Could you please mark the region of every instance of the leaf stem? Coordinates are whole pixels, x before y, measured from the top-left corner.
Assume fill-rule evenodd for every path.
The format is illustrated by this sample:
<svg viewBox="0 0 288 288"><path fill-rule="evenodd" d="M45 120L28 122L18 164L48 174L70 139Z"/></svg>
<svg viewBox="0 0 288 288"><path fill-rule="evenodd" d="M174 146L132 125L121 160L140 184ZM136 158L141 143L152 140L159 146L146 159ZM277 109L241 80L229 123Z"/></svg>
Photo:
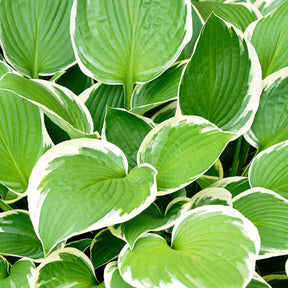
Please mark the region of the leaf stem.
<svg viewBox="0 0 288 288"><path fill-rule="evenodd" d="M5 212L13 210L12 207L11 207L0 199L0 209L1 209Z"/></svg>
<svg viewBox="0 0 288 288"><path fill-rule="evenodd" d="M243 172L243 168L247 160L249 153L250 144L244 139L244 141L242 145L242 149L241 154L239 160L238 168L237 171L237 175L241 175Z"/></svg>
<svg viewBox="0 0 288 288"><path fill-rule="evenodd" d="M239 157L241 149L242 141L242 136L238 138L236 146L234 155L233 160L232 166L230 174L231 177L234 176L238 175L237 174L239 162Z"/></svg>
<svg viewBox="0 0 288 288"><path fill-rule="evenodd" d="M134 85L132 77L127 77L126 82L124 85L125 97L125 108L128 110L132 109L131 108L131 101L133 90L133 83Z"/></svg>

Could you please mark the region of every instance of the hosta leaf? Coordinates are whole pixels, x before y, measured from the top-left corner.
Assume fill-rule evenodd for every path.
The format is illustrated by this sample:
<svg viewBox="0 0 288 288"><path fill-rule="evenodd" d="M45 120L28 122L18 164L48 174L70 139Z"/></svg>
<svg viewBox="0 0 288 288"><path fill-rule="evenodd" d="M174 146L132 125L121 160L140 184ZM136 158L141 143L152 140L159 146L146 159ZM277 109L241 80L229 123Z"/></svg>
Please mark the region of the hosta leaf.
<svg viewBox="0 0 288 288"><path fill-rule="evenodd" d="M10 265L8 261L2 256L0 254L0 284L1 282L1 281L9 276Z"/></svg>
<svg viewBox="0 0 288 288"><path fill-rule="evenodd" d="M93 131L93 125L91 116L85 106L76 96L76 95L66 88L56 84L43 80L31 80L8 72L0 81L0 90L11 92L20 97L27 100L41 108L53 122L68 133L71 138L88 137ZM98 137L95 133L92 137Z"/></svg>
<svg viewBox="0 0 288 288"><path fill-rule="evenodd" d="M261 151L275 144L288 139L288 74L288 68L283 68L264 79L263 84L263 91L260 100L260 104L251 128L246 136L246 138L250 143Z"/></svg>
<svg viewBox="0 0 288 288"><path fill-rule="evenodd" d="M137 152L143 140L150 130L155 126L153 122L148 118L141 116L135 114L123 109L115 109L107 107L107 109L102 136L102 139L106 140L116 145L123 151L126 156L128 160L129 170L137 166Z"/></svg>
<svg viewBox="0 0 288 288"><path fill-rule="evenodd" d="M229 191L232 195L232 198L247 190L251 188L247 177L235 176L233 177L226 177L222 179L219 180L211 185L210 186L211 188L214 187L224 188Z"/></svg>
<svg viewBox="0 0 288 288"><path fill-rule="evenodd" d="M97 234L93 240L91 244L90 252L91 258L92 263L95 269L107 263L112 260L118 256L122 248L124 247L125 243L124 241L112 235L109 229L104 229Z"/></svg>
<svg viewBox="0 0 288 288"><path fill-rule="evenodd" d="M124 88L120 85L108 85L101 83L97 83L84 91L79 97L83 101L90 112L92 116L94 125L94 130L101 133L103 126L105 115L106 110L106 106L113 108L124 108Z"/></svg>
<svg viewBox="0 0 288 288"><path fill-rule="evenodd" d="M0 91L0 157L1 161L0 170L0 182L17 193L24 193L27 187L30 174L36 162L44 151L46 139L43 137L45 128L43 126L39 109L32 104L23 99L20 98L7 91Z"/></svg>
<svg viewBox="0 0 288 288"><path fill-rule="evenodd" d="M33 170L30 179L28 189L28 199L30 215L35 230L42 242L46 254L55 244L71 236L98 229L128 220L134 217L146 208L154 201L156 194L156 172L154 168L147 164L140 165L127 174L128 166L126 157L118 147L108 142L94 139L75 139L58 144L46 152L39 160Z"/></svg>
<svg viewBox="0 0 288 288"><path fill-rule="evenodd" d="M22 288L29 288L34 287L33 284L33 279L35 272L35 266L34 264L31 260L23 259L15 263L12 267L10 271L9 276L1 281L0 280L0 284L1 288L15 288L13 287Z"/></svg>
<svg viewBox="0 0 288 288"><path fill-rule="evenodd" d="M54 0L56 1L43 0L39 1L35 0L15 0L11 1L7 0L2 0L0 6L0 14L1 22L0 26L1 46L4 51L5 58L20 72L29 77L38 78L38 74L52 74L66 67L75 61L69 33L69 23L72 0Z"/></svg>
<svg viewBox="0 0 288 288"><path fill-rule="evenodd" d="M89 259L85 254L74 248L64 248L54 252L45 259L37 269L37 273L35 283L35 288L52 288L71 287L75 287L88 288L97 287L97 282L96 278L92 264Z"/></svg>
<svg viewBox="0 0 288 288"><path fill-rule="evenodd" d="M169 67L177 58L186 44L191 39L191 0L181 0L176 2L172 0L161 2L153 0L124 1L112 0L79 1L75 0L72 11L71 20L71 33L73 46L77 60L82 70L89 76L106 83L124 84L126 94L130 97L134 82L146 82L156 77ZM130 98L125 106L130 108Z"/></svg>
<svg viewBox="0 0 288 288"><path fill-rule="evenodd" d="M182 114L189 115L197 115L209 120L223 130L239 135L244 134L250 127L257 109L262 88L261 77L261 68L255 50L241 32L224 22L212 13L204 26L199 38L197 45L192 57L185 70L180 87L179 96L179 103Z"/></svg>
<svg viewBox="0 0 288 288"><path fill-rule="evenodd" d="M251 281L248 285L247 288L272 288L265 280L258 275L259 274L254 273L253 279Z"/></svg>
<svg viewBox="0 0 288 288"><path fill-rule="evenodd" d="M141 213L132 219L124 223L110 227L111 232L116 236L126 241L130 246L132 248L139 237L147 232L152 231L161 231L166 229L174 225L176 220L186 212L190 209L191 206L187 198L177 198L170 203L169 204L163 216L162 212L154 203Z"/></svg>
<svg viewBox="0 0 288 288"><path fill-rule="evenodd" d="M288 66L288 48L286 40L288 36L288 29L287 25L288 17L288 3L286 0L281 6L268 15L251 24L247 29L245 33L252 43L256 50L261 64L262 70L262 75L263 79L272 73L277 71L284 67Z"/></svg>
<svg viewBox="0 0 288 288"><path fill-rule="evenodd" d="M124 281L120 274L117 263L116 261L112 262L111 262L105 267L104 272L105 287L108 288L132 288L134 287L130 285Z"/></svg>
<svg viewBox="0 0 288 288"><path fill-rule="evenodd" d="M5 73L9 72L13 72L13 71L5 62L1 61L0 62L0 77L2 77Z"/></svg>
<svg viewBox="0 0 288 288"><path fill-rule="evenodd" d="M227 190L223 188L214 187L212 188L208 188L204 189L197 193L192 197L190 201L191 203L191 209L203 206L210 205L220 205L231 206L232 208L232 197L231 193Z"/></svg>
<svg viewBox="0 0 288 288"><path fill-rule="evenodd" d="M277 8L285 2L287 0L272 0L274 1L268 0L257 0L256 2L255 0L254 6L259 9L260 12L264 15L268 14L269 13L276 8Z"/></svg>
<svg viewBox="0 0 288 288"><path fill-rule="evenodd" d="M83 252L90 247L92 240L93 239L87 238L82 238L84 239L75 240L77 241L70 242L65 245L65 247L72 247L77 249Z"/></svg>
<svg viewBox="0 0 288 288"><path fill-rule="evenodd" d="M183 62L178 62L173 65L168 69L160 76L152 81L145 84L138 84L134 89L132 97L132 112L139 114L143 114L148 111L168 101L177 99L178 95L178 88L183 68L187 61L181 61Z"/></svg>
<svg viewBox="0 0 288 288"><path fill-rule="evenodd" d="M260 258L267 258L284 254L288 254L288 233L287 229L288 219L288 200L282 197L278 194L270 190L258 187L246 191L234 198L233 203L233 207L239 211L253 223L258 229L261 239L261 245Z"/></svg>
<svg viewBox="0 0 288 288"><path fill-rule="evenodd" d="M158 170L157 178L158 194L166 194L177 190L185 186L196 179L208 169L217 159L233 135L228 133L224 132L208 121L200 117L194 116L182 116L172 118L163 122L156 127L152 129L144 139L138 151L138 163L148 163L154 166Z"/></svg>
<svg viewBox="0 0 288 288"><path fill-rule="evenodd" d="M245 287L250 281L252 277L256 258L260 247L260 240L257 230L253 224L233 208L215 205L215 206L200 207L187 212L184 216L174 227L172 234L172 242L170 248L164 239L157 235L153 234L148 234L137 241L132 252L127 244L124 248L119 257L118 263L121 275L126 282L133 286L146 288L159 287L219 288L227 287L232 288Z"/></svg>
<svg viewBox="0 0 288 288"><path fill-rule="evenodd" d="M174 117L176 113L177 103L177 101L172 101L172 102L161 109L154 114L151 118L151 121L152 119L154 123L160 123L171 118L172 117Z"/></svg>
<svg viewBox="0 0 288 288"><path fill-rule="evenodd" d="M44 257L42 246L40 241L37 237L33 228L28 212L23 210L13 210L6 212L0 213L0 254L9 255L20 257L26 257L34 259L39 259Z"/></svg>
<svg viewBox="0 0 288 288"><path fill-rule="evenodd" d="M244 32L245 30L251 22L256 21L257 17L251 6L240 4L219 3L207 2L194 2L193 4L198 10L205 21L212 12L213 12L224 20L231 23L240 30Z"/></svg>
<svg viewBox="0 0 288 288"><path fill-rule="evenodd" d="M249 172L248 176L251 187L261 187L266 188L278 193L287 199L288 199L288 184L287 180L288 170L288 140L278 143L264 150L255 157L250 165Z"/></svg>

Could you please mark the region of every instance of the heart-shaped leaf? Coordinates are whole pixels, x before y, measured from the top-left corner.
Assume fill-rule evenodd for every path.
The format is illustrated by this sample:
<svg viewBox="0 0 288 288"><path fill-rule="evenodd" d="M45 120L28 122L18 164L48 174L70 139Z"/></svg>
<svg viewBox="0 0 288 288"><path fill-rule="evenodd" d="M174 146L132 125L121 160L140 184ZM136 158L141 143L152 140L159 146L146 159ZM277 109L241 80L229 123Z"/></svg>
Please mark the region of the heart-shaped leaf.
<svg viewBox="0 0 288 288"><path fill-rule="evenodd" d="M146 82L156 77L169 67L177 58L186 44L190 39L192 34L191 27L191 0L185 0L176 1L168 0L163 2L146 0L137 1L125 0L120 1L114 0L107 2L106 0L82 1L75 0L72 10L71 21L71 33L73 46L77 61L84 73L104 83L124 84L126 96L126 108L130 108L130 98L134 82Z"/></svg>
<svg viewBox="0 0 288 288"><path fill-rule="evenodd" d="M179 92L179 103L182 114L189 115L197 115L209 120L223 130L236 134L235 138L245 133L251 126L258 107L260 95L262 90L261 75L261 69L257 55L252 45L246 39L242 33L213 14L212 14L207 21L202 30L195 50L183 74Z"/></svg>
<svg viewBox="0 0 288 288"><path fill-rule="evenodd" d="M279 70L284 67L288 66L288 53L287 44L288 30L287 26L288 16L288 2L285 0L283 4L268 15L254 22L249 26L245 32L247 36L251 41L256 50L261 64L262 70L262 75L263 79L269 75Z"/></svg>
<svg viewBox="0 0 288 288"><path fill-rule="evenodd" d="M288 254L288 233L287 229L288 217L288 200L282 197L278 194L270 190L258 187L259 188L254 188L240 194L233 199L233 207L239 211L253 223L258 229L261 239L261 245L260 258L269 258L269 257Z"/></svg>
<svg viewBox="0 0 288 288"><path fill-rule="evenodd" d="M8 91L0 91L0 157L1 161L0 170L0 182L15 192L20 193L24 193L27 187L30 174L38 158L44 153L46 142L48 142L44 138L45 130L39 109L34 105L25 100L20 98Z"/></svg>
<svg viewBox="0 0 288 288"><path fill-rule="evenodd" d="M144 139L139 149L137 159L138 163L148 163L155 167L158 171L157 178L158 194L166 194L178 190L196 179L207 170L217 159L229 141L234 135L223 131L208 121L200 117L194 116L183 116L181 117L175 117L163 122L156 127L152 129Z"/></svg>
<svg viewBox="0 0 288 288"><path fill-rule="evenodd" d="M143 140L148 133L156 125L150 119L143 116L138 115L123 109L115 109L107 107L106 115L105 120L104 127L102 135L102 139L106 140L116 145L123 151L127 158L129 167L129 170L137 166L137 153L140 146Z"/></svg>
<svg viewBox="0 0 288 288"><path fill-rule="evenodd" d="M264 150L255 157L251 163L248 174L249 182L252 187L261 187L266 188L278 193L287 199L288 199L288 184L287 180L288 170L288 140L286 140L270 147Z"/></svg>
<svg viewBox="0 0 288 288"><path fill-rule="evenodd" d="M160 287L219 288L227 287L232 288L246 287L252 278L256 259L260 246L260 240L257 229L249 220L233 208L215 205L197 208L187 212L184 216L175 226L172 233L171 248L162 237L154 234L148 234L137 241L132 251L127 244L121 251L118 262L120 272L124 280L133 286L144 288Z"/></svg>
<svg viewBox="0 0 288 288"><path fill-rule="evenodd" d="M155 200L156 192L156 172L154 168L147 164L140 165L127 174L128 166L126 157L118 147L108 142L100 140L84 139L76 139L60 143L49 150L39 159L32 172L28 188L28 200L31 219L36 232L42 241L45 253L48 253L55 244L71 236L126 221L134 217L149 206Z"/></svg>
<svg viewBox="0 0 288 288"><path fill-rule="evenodd" d="M263 80L263 90L260 99L260 104L251 127L246 136L246 140L261 151L273 145L282 141L287 140L288 130L288 68L284 68L272 74Z"/></svg>
<svg viewBox="0 0 288 288"><path fill-rule="evenodd" d="M0 213L0 254L5 255L10 255L20 257L27 257L33 259L40 259L44 257L42 246L40 241L37 237L33 228L28 212L23 210L11 210L11 211Z"/></svg>
<svg viewBox="0 0 288 288"><path fill-rule="evenodd" d="M105 287L108 288L132 288L134 287L130 285L124 281L120 274L117 263L118 262L114 261L112 262L111 262L105 267L104 272Z"/></svg>
<svg viewBox="0 0 288 288"><path fill-rule="evenodd" d="M194 2L193 4L197 9L205 21L209 16L212 12L226 21L234 25L235 27L244 32L248 25L257 19L255 12L252 5L245 5L232 3L234 4L225 3L201 2Z"/></svg>
<svg viewBox="0 0 288 288"><path fill-rule="evenodd" d="M10 288L14 287L21 288L29 288L34 287L33 284L33 279L35 272L35 266L33 262L31 260L23 259L24 260L20 260L13 265L10 271L9 276L1 281L0 280L0 284L1 288Z"/></svg>
<svg viewBox="0 0 288 288"><path fill-rule="evenodd" d="M93 240L91 244L90 252L91 258L92 263L95 269L107 263L112 260L118 256L122 248L124 247L125 243L124 241L112 235L109 229L104 229L97 234Z"/></svg>
<svg viewBox="0 0 288 288"><path fill-rule="evenodd" d="M93 120L94 126L94 131L98 131L101 135L101 133L103 126L105 115L106 109L105 111L106 106L113 108L124 108L124 88L120 85L108 85L101 83L97 83L84 91L78 96L85 104L91 114Z"/></svg>
<svg viewBox="0 0 288 288"><path fill-rule="evenodd" d="M11 92L20 97L27 100L41 108L48 116L54 122L61 128L68 133L71 138L87 137L89 136L98 138L96 134L92 135L93 131L93 122L89 112L85 106L77 97L77 96L68 89L57 84L42 80L31 80L8 72L0 81L0 91L2 90Z"/></svg>
<svg viewBox="0 0 288 288"><path fill-rule="evenodd" d="M45 0L29 0L25 1L19 0L3 0L0 4L0 15L1 21L0 25L1 39L1 46L4 51L5 58L20 72L29 77L38 78L38 75L52 74L72 64L75 60L69 34L70 14L73 0L57 0L53 1Z"/></svg>
<svg viewBox="0 0 288 288"><path fill-rule="evenodd" d="M58 250L54 252L45 259L37 269L37 274L35 278L35 288L47 288L54 287L52 288L70 287L93 288L97 288L97 281L92 264L89 259L85 254L74 248L64 248Z"/></svg>
<svg viewBox="0 0 288 288"><path fill-rule="evenodd" d="M174 64L161 75L152 81L145 84L140 84L136 85L133 91L132 100L132 112L139 114L143 114L148 111L166 102L177 99L178 95L178 88L183 68L187 61L182 61Z"/></svg>

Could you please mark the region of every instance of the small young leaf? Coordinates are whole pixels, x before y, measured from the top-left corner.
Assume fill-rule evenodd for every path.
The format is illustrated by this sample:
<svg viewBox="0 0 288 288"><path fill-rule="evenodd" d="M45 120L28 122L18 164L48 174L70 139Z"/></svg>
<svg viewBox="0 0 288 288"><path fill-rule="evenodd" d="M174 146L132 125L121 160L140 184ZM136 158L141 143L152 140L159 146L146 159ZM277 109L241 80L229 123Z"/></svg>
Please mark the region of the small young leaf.
<svg viewBox="0 0 288 288"><path fill-rule="evenodd" d="M112 235L109 229L104 229L97 234L93 240L91 244L90 252L91 258L92 263L95 269L107 263L112 260L118 256L122 248L124 247L125 243L124 241Z"/></svg>
<svg viewBox="0 0 288 288"><path fill-rule="evenodd" d="M185 186L193 181L203 174L217 159L229 141L234 135L223 131L208 121L198 116L183 116L179 117L175 117L163 122L156 127L152 129L144 139L139 149L137 158L138 164L144 163L148 163L154 166L158 170L157 181L158 191L159 195L174 192Z"/></svg>
<svg viewBox="0 0 288 288"><path fill-rule="evenodd" d="M52 288L70 287L93 288L97 288L97 281L92 264L89 259L85 254L74 248L64 248L54 252L46 258L37 269L37 273L35 283L35 288Z"/></svg>
<svg viewBox="0 0 288 288"><path fill-rule="evenodd" d="M5 255L10 255L18 257L27 257L36 260L40 259L44 257L42 246L40 241L37 237L33 228L28 212L23 210L14 210L6 212L0 213L0 254Z"/></svg>
<svg viewBox="0 0 288 288"><path fill-rule="evenodd" d="M261 64L262 70L262 75L263 79L269 75L287 66L288 66L288 53L287 44L288 30L287 26L288 16L288 1L285 0L283 4L268 15L254 22L249 26L245 32L247 36L251 41L256 50Z"/></svg>
<svg viewBox="0 0 288 288"><path fill-rule="evenodd" d="M249 182L252 187L261 187L269 189L279 194L288 199L288 184L287 180L288 170L288 140L286 140L270 147L264 150L255 157L251 163L248 174Z"/></svg>
<svg viewBox="0 0 288 288"><path fill-rule="evenodd" d="M187 115L197 115L209 120L223 130L236 134L235 138L245 133L251 126L258 107L260 95L262 90L261 73L261 69L257 55L252 45L246 39L242 33L213 14L212 14L207 21L202 30L195 50L183 74L179 92L179 103L182 114Z"/></svg>
<svg viewBox="0 0 288 288"><path fill-rule="evenodd" d="M154 234L148 234L139 239L132 250L126 245L121 252L118 261L119 269L123 279L131 285L141 288L167 287L212 288L220 288L227 287L231 288L246 287L252 278L256 259L260 246L260 239L257 230L253 224L235 209L229 207L216 205L197 208L188 212L178 221L173 230L171 248L162 237Z"/></svg>
<svg viewBox="0 0 288 288"><path fill-rule="evenodd" d="M49 150L39 159L32 172L28 188L28 201L30 214L33 225L37 234L42 241L45 253L46 254L59 242L72 236L129 220L145 209L156 199L156 171L151 165L145 164L138 166L128 173L128 165L126 157L118 147L108 142L100 140L84 139L76 139L60 143Z"/></svg>
<svg viewBox="0 0 288 288"><path fill-rule="evenodd" d="M24 1L20 0L4 0L0 2L0 18L1 46L4 51L5 58L20 72L29 77L38 78L38 75L51 74L65 68L75 61L69 33L69 22L71 9L73 0L56 0L52 1L46 0L28 0Z"/></svg>

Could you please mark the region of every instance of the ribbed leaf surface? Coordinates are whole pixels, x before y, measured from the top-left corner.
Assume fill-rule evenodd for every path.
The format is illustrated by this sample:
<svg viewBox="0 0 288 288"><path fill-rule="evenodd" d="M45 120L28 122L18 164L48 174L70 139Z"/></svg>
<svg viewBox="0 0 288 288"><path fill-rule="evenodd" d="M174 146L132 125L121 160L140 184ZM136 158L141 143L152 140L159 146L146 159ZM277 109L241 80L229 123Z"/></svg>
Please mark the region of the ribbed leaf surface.
<svg viewBox="0 0 288 288"><path fill-rule="evenodd" d="M38 78L38 74L52 74L66 67L75 61L69 33L70 15L73 0L39 0L2 0L0 6L0 16L1 22L0 27L1 31L1 46L4 51L5 58L20 72L29 77Z"/></svg>
<svg viewBox="0 0 288 288"><path fill-rule="evenodd" d="M288 2L284 0L284 3L270 14L251 24L247 29L245 33L251 41L256 50L261 64L262 70L262 75L263 79L274 72L279 70L284 67L288 66L288 46L286 40L288 36L288 28L287 24L288 18Z"/></svg>
<svg viewBox="0 0 288 288"><path fill-rule="evenodd" d="M228 133L224 132L208 121L200 117L194 116L181 116L172 118L163 122L156 127L152 129L144 139L139 149L137 159L138 163L148 163L154 166L158 170L157 179L158 193L163 194L170 193L179 189L198 178L202 174L215 162L233 135Z"/></svg>
<svg viewBox="0 0 288 288"><path fill-rule="evenodd" d="M141 288L164 287L215 288L226 287L233 288L246 287L252 278L255 262L260 246L260 240L257 230L253 224L237 211L229 207L215 205L194 209L185 214L174 227L172 234L172 243L170 248L164 239L154 234L148 234L137 241L132 251L127 244L123 249L118 260L120 272L124 280L133 286Z"/></svg>
<svg viewBox="0 0 288 288"><path fill-rule="evenodd" d="M278 143L268 148L257 155L252 162L250 167L248 176L251 187L261 187L266 188L278 193L287 199L288 199L288 184L287 180L288 170L288 140Z"/></svg>
<svg viewBox="0 0 288 288"><path fill-rule="evenodd" d="M98 229L128 220L134 217L149 206L155 200L156 192L156 172L154 168L146 164L137 167L127 174L128 166L126 157L118 147L108 142L94 139L75 139L58 144L46 152L37 163L32 172L29 183L28 196L29 210L33 225L37 234L42 241L45 253L48 253L55 244L71 236Z"/></svg>
<svg viewBox="0 0 288 288"><path fill-rule="evenodd" d="M257 109L262 88L261 77L261 68L255 50L240 31L235 30L212 13L201 31L200 37L193 55L183 75L179 93L179 104L183 115L197 115L209 120L223 130L240 135L245 133L250 127Z"/></svg>
<svg viewBox="0 0 288 288"><path fill-rule="evenodd" d="M288 219L288 200L269 190L261 188L253 188L235 197L233 203L233 207L239 211L253 223L257 228L259 232L261 240L261 249L259 258L268 258L274 256L285 254L288 254L288 233L287 229Z"/></svg>

